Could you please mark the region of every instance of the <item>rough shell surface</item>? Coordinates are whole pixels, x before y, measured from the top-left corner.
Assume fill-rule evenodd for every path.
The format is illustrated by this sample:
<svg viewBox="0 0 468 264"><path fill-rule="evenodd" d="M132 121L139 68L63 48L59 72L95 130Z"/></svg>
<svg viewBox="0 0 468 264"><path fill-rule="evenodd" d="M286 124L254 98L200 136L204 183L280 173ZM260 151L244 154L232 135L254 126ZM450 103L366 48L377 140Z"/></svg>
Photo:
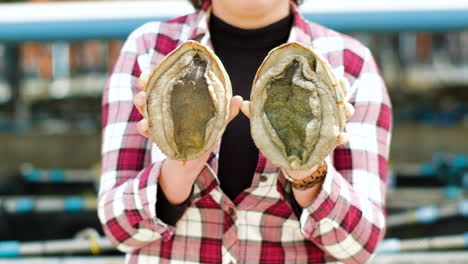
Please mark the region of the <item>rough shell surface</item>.
<svg viewBox="0 0 468 264"><path fill-rule="evenodd" d="M319 54L310 48L299 43L286 43L270 51L257 72L253 84L251 95L251 133L255 143L261 152L276 165L285 169L298 170L310 169L328 156L338 144L338 135L343 131L345 123L344 97L342 91L341 84L333 72L328 62Z"/></svg>
<svg viewBox="0 0 468 264"><path fill-rule="evenodd" d="M222 64L211 49L194 41L189 41L184 43L165 57L153 71L145 88L147 99L145 117L148 121L150 139L154 141L164 154L173 159L186 161L195 159L212 148L220 138L227 124L229 113L229 105L232 94L231 82Z"/></svg>

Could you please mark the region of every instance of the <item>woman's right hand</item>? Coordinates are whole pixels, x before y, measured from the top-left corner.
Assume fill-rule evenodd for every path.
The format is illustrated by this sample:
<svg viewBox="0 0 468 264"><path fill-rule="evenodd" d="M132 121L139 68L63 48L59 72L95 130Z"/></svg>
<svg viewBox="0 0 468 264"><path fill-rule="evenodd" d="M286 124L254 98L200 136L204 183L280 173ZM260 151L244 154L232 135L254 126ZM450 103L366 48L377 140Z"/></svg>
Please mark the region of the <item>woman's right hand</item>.
<svg viewBox="0 0 468 264"><path fill-rule="evenodd" d="M195 160L184 161L180 161L167 158L163 161L161 168L159 179L159 184L170 203L175 204L179 204L185 201L188 197L190 195L193 184L205 165L212 151L214 148L208 151ZM133 101L135 106L142 115L144 116L147 95L144 89L151 73L145 72L140 75L138 86L140 91L135 95ZM243 101L242 97L238 96L235 96L231 98L229 122L239 113L240 107ZM143 136L149 138L148 127L148 120L144 118L137 123L137 131Z"/></svg>

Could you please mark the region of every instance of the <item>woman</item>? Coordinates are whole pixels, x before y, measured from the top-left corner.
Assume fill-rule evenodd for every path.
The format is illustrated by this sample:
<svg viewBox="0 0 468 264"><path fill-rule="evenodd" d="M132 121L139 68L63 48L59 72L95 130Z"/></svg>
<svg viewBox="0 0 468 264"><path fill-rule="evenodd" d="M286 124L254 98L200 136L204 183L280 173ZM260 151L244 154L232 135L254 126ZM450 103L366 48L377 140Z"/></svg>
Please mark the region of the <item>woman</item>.
<svg viewBox="0 0 468 264"><path fill-rule="evenodd" d="M164 22L154 22L143 25L132 33L127 40L104 92L103 111L102 175L98 211L106 235L119 250L127 253L127 263L327 263L331 262L362 263L371 258L385 231L384 210L387 163L392 117L388 95L370 51L354 39L305 20L298 12L296 2L287 0L209 0L193 2L198 12ZM253 143L249 131L249 102L241 98L249 98L254 74L269 50L285 42L294 41L309 45L328 59L338 77L347 79L351 85L347 98L351 104L347 104L347 134L340 135L341 146L337 147L324 162L326 166L323 181L305 190L293 189L281 169L275 166L260 153ZM147 79L147 74L163 57L187 40L195 40L212 47L223 63L232 81L234 97L231 102L231 121L223 135L220 146L197 159L184 163L166 158L147 137L147 122L141 114L147 95L140 90ZM292 179L303 179L317 172L317 166L307 171L285 171Z"/></svg>

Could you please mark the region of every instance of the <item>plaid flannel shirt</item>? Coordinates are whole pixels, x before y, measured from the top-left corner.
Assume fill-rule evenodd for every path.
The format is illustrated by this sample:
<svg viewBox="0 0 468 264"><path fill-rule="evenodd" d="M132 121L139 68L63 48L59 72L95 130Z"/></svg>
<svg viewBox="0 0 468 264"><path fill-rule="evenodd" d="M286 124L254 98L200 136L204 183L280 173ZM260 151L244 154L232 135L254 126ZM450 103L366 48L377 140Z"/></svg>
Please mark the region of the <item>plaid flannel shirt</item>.
<svg viewBox="0 0 468 264"><path fill-rule="evenodd" d="M355 113L345 126L350 138L349 144L337 147L327 159L328 171L319 196L296 217L288 198L292 190L281 171L260 153L258 163L251 186L232 201L220 190L217 174L218 149L213 153L194 184L188 208L174 227L163 222L156 213L158 182L161 164L165 157L155 145L137 132L136 125L142 118L132 103L133 96L139 91L136 85L141 72L150 71L163 57L185 41L194 39L211 46L207 23L210 12L208 0L199 12L168 21L147 23L134 31L127 39L104 92L102 117L103 125L102 172L98 206L99 217L108 238L118 249L126 253L126 263L362 263L370 259L385 233L385 218L384 213L387 165L392 117L391 107L386 89L370 51L352 38L305 20L293 4L294 22L289 39L309 45L328 59L338 77L346 77L351 85L347 98L355 106Z"/></svg>

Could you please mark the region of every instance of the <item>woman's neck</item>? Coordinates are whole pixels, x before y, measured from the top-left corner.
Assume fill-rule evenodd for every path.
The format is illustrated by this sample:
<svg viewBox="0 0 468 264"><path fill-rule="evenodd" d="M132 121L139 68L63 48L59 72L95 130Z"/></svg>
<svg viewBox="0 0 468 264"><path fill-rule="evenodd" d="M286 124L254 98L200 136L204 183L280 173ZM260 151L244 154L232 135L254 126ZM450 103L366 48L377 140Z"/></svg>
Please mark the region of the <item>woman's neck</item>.
<svg viewBox="0 0 468 264"><path fill-rule="evenodd" d="M213 13L210 18L209 25L211 36L215 49L219 50L221 48L226 47L235 47L239 49L259 49L268 48L268 50L281 44L287 42L293 22L293 15L289 14L286 18L280 20L261 28L251 29L242 29L231 25L220 19Z"/></svg>
<svg viewBox="0 0 468 264"><path fill-rule="evenodd" d="M255 29L264 27L287 17L290 13L288 0L281 0L271 1L267 4L258 4L254 7L256 1L248 0L233 1L225 0L212 0L212 12L218 17L230 25L243 29ZM242 4L247 1L249 3Z"/></svg>

